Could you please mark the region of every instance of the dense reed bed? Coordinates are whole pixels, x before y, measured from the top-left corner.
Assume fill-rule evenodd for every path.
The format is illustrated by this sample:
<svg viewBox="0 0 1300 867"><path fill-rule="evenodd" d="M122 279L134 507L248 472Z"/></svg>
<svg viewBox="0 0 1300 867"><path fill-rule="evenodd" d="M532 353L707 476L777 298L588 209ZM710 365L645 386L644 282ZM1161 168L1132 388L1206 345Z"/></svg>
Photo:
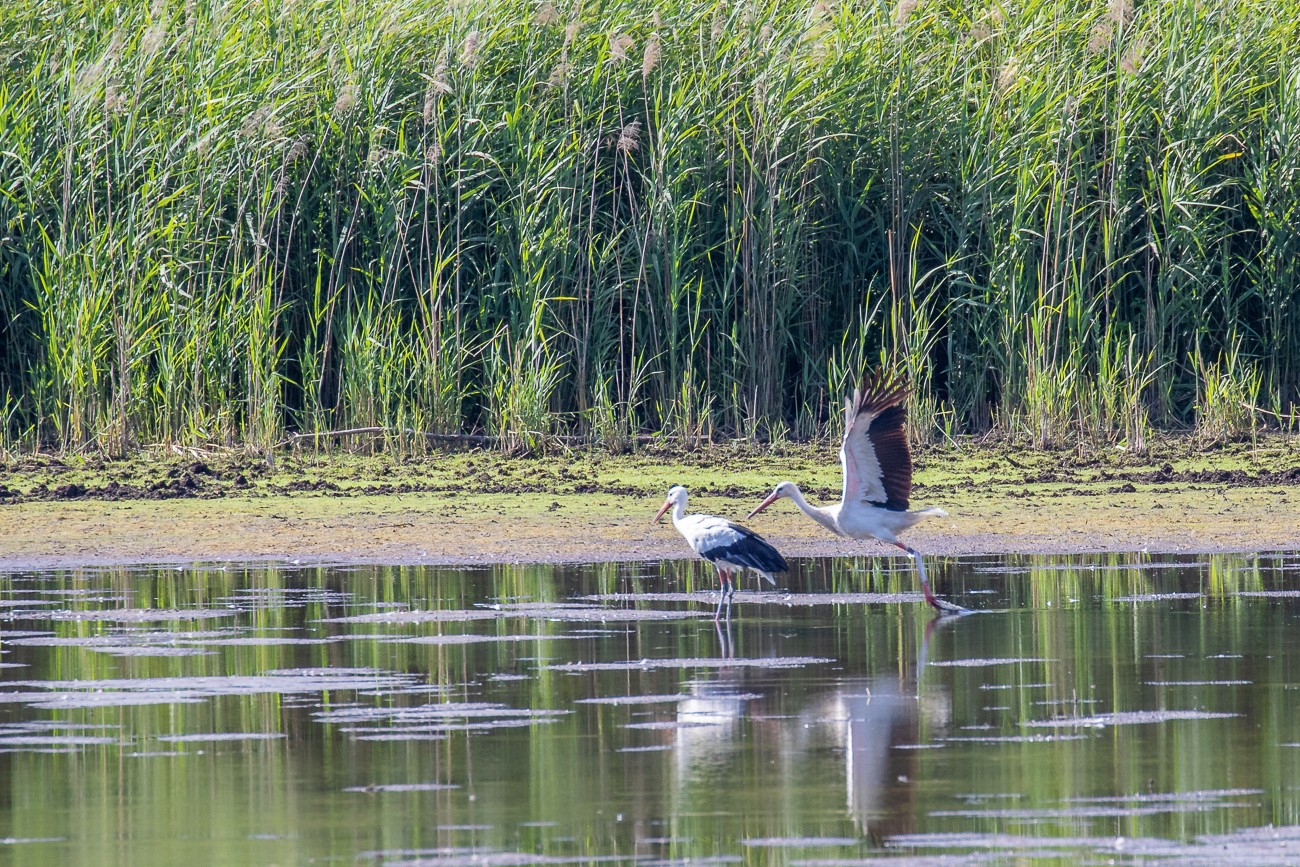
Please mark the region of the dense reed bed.
<svg viewBox="0 0 1300 867"><path fill-rule="evenodd" d="M82 2L18 0L0 11L0 443L123 451L150 442L273 445L288 433L381 426L404 448L417 432L485 432L526 448L565 432L619 445L638 433L805 438L834 429L843 393L862 366L884 358L919 384L913 407L919 441L998 429L1042 447L1077 441L1141 444L1153 425L1232 437L1260 422L1290 424L1300 376L1300 230L1300 74L1296 0L1245 2L1027 0L1008 5L925 2L560 2L372 0Z"/></svg>

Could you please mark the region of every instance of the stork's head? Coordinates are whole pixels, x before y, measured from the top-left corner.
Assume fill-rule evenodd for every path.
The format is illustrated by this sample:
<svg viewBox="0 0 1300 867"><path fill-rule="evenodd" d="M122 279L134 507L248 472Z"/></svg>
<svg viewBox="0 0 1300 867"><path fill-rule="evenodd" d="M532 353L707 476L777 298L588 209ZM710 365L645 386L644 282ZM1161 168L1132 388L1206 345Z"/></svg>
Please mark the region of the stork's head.
<svg viewBox="0 0 1300 867"><path fill-rule="evenodd" d="M773 492L754 509L747 517L747 519L753 517L778 500L784 497L792 497L798 488L790 481L782 481L774 488Z"/></svg>
<svg viewBox="0 0 1300 867"><path fill-rule="evenodd" d="M687 499L687 490L683 487L679 485L673 487L668 491L665 502L653 519L652 523L657 523L664 514L670 509L679 505L684 509Z"/></svg>

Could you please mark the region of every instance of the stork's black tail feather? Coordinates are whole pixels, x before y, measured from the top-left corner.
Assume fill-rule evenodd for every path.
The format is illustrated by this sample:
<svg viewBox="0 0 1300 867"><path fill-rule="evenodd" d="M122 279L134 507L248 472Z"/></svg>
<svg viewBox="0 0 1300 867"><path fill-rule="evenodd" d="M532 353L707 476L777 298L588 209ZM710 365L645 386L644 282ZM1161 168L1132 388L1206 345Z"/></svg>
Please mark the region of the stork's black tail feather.
<svg viewBox="0 0 1300 867"><path fill-rule="evenodd" d="M767 574L769 582L776 585L770 575L774 573L789 572L788 565L780 553L769 543L758 534L747 528L732 523L732 527L741 537L735 542L725 547L711 549L706 556L712 561L720 560Z"/></svg>

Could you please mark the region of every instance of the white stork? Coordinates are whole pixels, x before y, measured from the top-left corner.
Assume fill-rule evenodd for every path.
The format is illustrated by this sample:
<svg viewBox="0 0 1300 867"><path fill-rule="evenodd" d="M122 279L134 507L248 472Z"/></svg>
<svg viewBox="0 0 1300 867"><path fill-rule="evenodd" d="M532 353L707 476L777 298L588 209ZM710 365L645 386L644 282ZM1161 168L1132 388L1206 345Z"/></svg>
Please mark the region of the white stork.
<svg viewBox="0 0 1300 867"><path fill-rule="evenodd" d="M874 538L902 548L917 565L926 601L942 613L958 613L967 609L936 598L930 591L920 553L901 542L896 535L928 517L944 517L947 513L938 507L908 512L912 481L912 464L904 426L907 411L902 403L908 392L908 385L896 382L878 369L873 377L864 374L862 385L846 403L845 429L840 455L843 472L842 501L837 504L817 508L808 503L797 486L789 481L781 481L770 495L749 514L749 518L786 496L804 513L836 535L855 539Z"/></svg>
<svg viewBox="0 0 1300 867"><path fill-rule="evenodd" d="M674 486L669 490L665 501L652 522L656 524L671 507L673 525L697 554L714 564L718 571L722 592L714 622L720 619L725 601L728 621L730 617L731 599L735 592L734 573L749 569L759 573L775 586L774 573L789 571L787 563L775 548L756 533L730 521L706 514L685 514L688 491L682 486Z"/></svg>

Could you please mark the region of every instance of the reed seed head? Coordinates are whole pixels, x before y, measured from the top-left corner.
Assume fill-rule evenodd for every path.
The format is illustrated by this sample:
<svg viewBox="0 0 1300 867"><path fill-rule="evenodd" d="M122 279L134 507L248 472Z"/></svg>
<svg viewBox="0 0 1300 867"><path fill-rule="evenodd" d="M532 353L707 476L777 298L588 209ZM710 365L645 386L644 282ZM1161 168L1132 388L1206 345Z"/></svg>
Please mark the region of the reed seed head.
<svg viewBox="0 0 1300 867"><path fill-rule="evenodd" d="M1086 46L1088 52L1094 54L1102 53L1108 50L1112 42L1114 26L1108 17L1098 21L1092 26L1089 39Z"/></svg>
<svg viewBox="0 0 1300 867"><path fill-rule="evenodd" d="M97 88L105 73L105 61L101 58L100 60L81 68L76 74L73 84L73 100L78 100L88 95Z"/></svg>
<svg viewBox="0 0 1300 867"><path fill-rule="evenodd" d="M426 149L425 158L428 164L432 166L438 165L442 159L443 153L440 142L436 141Z"/></svg>
<svg viewBox="0 0 1300 867"><path fill-rule="evenodd" d="M765 45L770 42L773 34L773 28L770 22L766 22L759 28L759 40L761 44Z"/></svg>
<svg viewBox="0 0 1300 867"><path fill-rule="evenodd" d="M1119 26L1127 25L1131 21L1134 13L1133 0L1110 0L1106 18L1112 23Z"/></svg>
<svg viewBox="0 0 1300 867"><path fill-rule="evenodd" d="M460 64L466 69L472 69L477 62L480 39L479 31L475 30L470 32L466 37L462 45L459 60Z"/></svg>
<svg viewBox="0 0 1300 867"><path fill-rule="evenodd" d="M383 146L373 146L367 155L367 165L370 170L379 170L397 154L393 151Z"/></svg>
<svg viewBox="0 0 1300 867"><path fill-rule="evenodd" d="M1018 81L1020 72L1020 61L1013 55L1007 58L998 72L995 88L999 94L1003 94L1010 90Z"/></svg>
<svg viewBox="0 0 1300 867"><path fill-rule="evenodd" d="M335 117L340 120L344 119L352 113L356 107L359 95L359 87L353 83L348 83L341 88L336 99L333 110Z"/></svg>
<svg viewBox="0 0 1300 867"><path fill-rule="evenodd" d="M127 109L128 101L123 95L117 81L110 80L105 86L104 105L104 110L106 115L110 116L122 113Z"/></svg>
<svg viewBox="0 0 1300 867"><path fill-rule="evenodd" d="M423 112L423 117L426 124L432 123L439 102L443 96L449 95L452 91L448 78L448 69L446 63L436 65L432 75L429 80L429 84L426 90Z"/></svg>
<svg viewBox="0 0 1300 867"><path fill-rule="evenodd" d="M268 140L277 140L283 137L283 131L274 116L274 109L272 105L266 104L259 107L249 114L236 132L237 138L264 138Z"/></svg>
<svg viewBox="0 0 1300 867"><path fill-rule="evenodd" d="M621 62L628 59L628 51L635 47L635 42L632 36L616 31L609 32L609 48L611 60L615 62Z"/></svg>
<svg viewBox="0 0 1300 867"><path fill-rule="evenodd" d="M546 82L548 88L555 89L560 89L565 86L570 68L570 64L566 61L562 61L554 67Z"/></svg>
<svg viewBox="0 0 1300 867"><path fill-rule="evenodd" d="M563 46L566 50L572 44L583 24L578 21L573 21L565 27L565 36Z"/></svg>
<svg viewBox="0 0 1300 867"><path fill-rule="evenodd" d="M537 24L541 26L552 26L560 23L560 16L552 0L544 0L544 2L539 6L534 19Z"/></svg>
<svg viewBox="0 0 1300 867"><path fill-rule="evenodd" d="M304 135L298 137L286 153L286 162L291 165L305 158L308 152L310 145L310 140L308 136Z"/></svg>
<svg viewBox="0 0 1300 867"><path fill-rule="evenodd" d="M900 27L905 26L911 16L921 5L921 0L898 0L895 10L894 19L895 26Z"/></svg>
<svg viewBox="0 0 1300 867"><path fill-rule="evenodd" d="M714 43L717 43L725 32L728 19L728 12L725 0L721 0L715 8L711 31L711 38Z"/></svg>
<svg viewBox="0 0 1300 867"><path fill-rule="evenodd" d="M650 38L648 39L643 53L642 66L641 70L643 78L648 77L658 64L661 58L661 53L660 40L658 34L652 34Z"/></svg>
<svg viewBox="0 0 1300 867"><path fill-rule="evenodd" d="M1135 74L1140 70L1143 65L1146 46L1143 40L1138 40L1127 49L1121 59L1120 64L1120 69L1126 73L1131 74Z"/></svg>
<svg viewBox="0 0 1300 867"><path fill-rule="evenodd" d="M639 138L641 130L641 124L639 120L634 120L623 128L617 140L617 150L625 154L636 151L639 146Z"/></svg>
<svg viewBox="0 0 1300 867"><path fill-rule="evenodd" d="M651 16L652 27L656 30L662 29L662 21L658 10L653 10Z"/></svg>
<svg viewBox="0 0 1300 867"><path fill-rule="evenodd" d="M448 67L445 63L441 63L435 66L430 85L430 89L434 91L435 96L439 97L451 94L452 89L448 76Z"/></svg>
<svg viewBox="0 0 1300 867"><path fill-rule="evenodd" d="M169 22L164 18L159 18L149 26L141 40L140 51L145 58L152 58L162 47L167 37Z"/></svg>

